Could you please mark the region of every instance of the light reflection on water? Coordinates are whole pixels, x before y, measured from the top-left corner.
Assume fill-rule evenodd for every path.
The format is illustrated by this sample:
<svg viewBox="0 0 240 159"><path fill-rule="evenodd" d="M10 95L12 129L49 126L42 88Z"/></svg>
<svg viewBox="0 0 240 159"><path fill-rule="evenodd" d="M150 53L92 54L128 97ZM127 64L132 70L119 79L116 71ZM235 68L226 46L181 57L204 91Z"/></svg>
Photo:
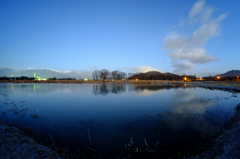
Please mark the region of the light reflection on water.
<svg viewBox="0 0 240 159"><path fill-rule="evenodd" d="M166 151L169 149L176 149L181 146L182 140L191 140L195 137L210 135L216 133L229 123L229 119L234 115L234 108L239 102L239 96L233 98L232 93L215 90L207 90L203 88L197 88L193 87L187 88L180 86L140 85L118 84L81 84L77 85L73 84L0 84L0 104L1 118L8 121L13 121L19 123L23 123L27 126L39 131L43 131L52 136L57 141L65 142L66 141L70 144L84 149L86 145L101 152L124 151L124 144L128 143L130 138L133 136L134 144L139 147L145 137L149 145L153 145L156 141L160 141L159 149ZM91 135L91 144L89 140L89 132ZM36 114L36 118L32 117Z"/></svg>

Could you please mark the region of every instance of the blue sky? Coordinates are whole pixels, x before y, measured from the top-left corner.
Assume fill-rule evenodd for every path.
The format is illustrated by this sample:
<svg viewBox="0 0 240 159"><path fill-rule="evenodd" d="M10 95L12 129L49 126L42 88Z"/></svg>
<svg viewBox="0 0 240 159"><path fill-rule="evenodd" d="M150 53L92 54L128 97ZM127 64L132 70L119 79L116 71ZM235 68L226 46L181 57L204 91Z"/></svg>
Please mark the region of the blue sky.
<svg viewBox="0 0 240 159"><path fill-rule="evenodd" d="M138 0L134 1L116 0L100 1L102 0L62 1L58 0L54 1L28 1L20 0L22 1L0 1L0 67L24 69L31 68L38 69L42 68L65 71L77 70L90 72L96 69L100 69L119 70L129 72L143 72L151 70L156 70L181 74L213 75L235 69L240 69L239 61L240 57L240 33L239 29L240 23L240 11L238 7L240 4L239 0L225 1L215 0L197 1L183 0L179 1L171 0L144 1Z"/></svg>

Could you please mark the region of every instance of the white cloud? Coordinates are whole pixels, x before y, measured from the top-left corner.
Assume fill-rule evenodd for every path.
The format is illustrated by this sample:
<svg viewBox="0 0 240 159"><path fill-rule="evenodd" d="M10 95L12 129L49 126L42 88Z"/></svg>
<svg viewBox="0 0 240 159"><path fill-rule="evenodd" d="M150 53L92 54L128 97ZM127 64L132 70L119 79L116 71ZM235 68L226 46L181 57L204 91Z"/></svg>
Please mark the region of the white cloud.
<svg viewBox="0 0 240 159"><path fill-rule="evenodd" d="M174 72L177 72L186 71L186 70L194 68L194 64L188 61L183 61L179 62L175 61L172 65L172 67L176 68L174 70Z"/></svg>
<svg viewBox="0 0 240 159"><path fill-rule="evenodd" d="M153 68L150 66L137 66L135 67L124 67L123 69L129 72L140 72L145 73L146 72L153 71L164 72L161 70Z"/></svg>
<svg viewBox="0 0 240 159"><path fill-rule="evenodd" d="M49 70L61 73L68 73L72 71L62 71L53 69L49 69Z"/></svg>
<svg viewBox="0 0 240 159"><path fill-rule="evenodd" d="M175 69L174 72L181 73L185 70L194 68L194 64L204 64L208 63L212 61L217 61L219 60L210 54L206 54L206 50L203 46L211 37L215 36L220 35L219 30L220 23L227 15L226 13L221 15L216 19L212 18L212 14L213 8L204 5L204 1L200 1L195 3L189 13L188 18L188 24L196 24L200 25L198 29L191 34L190 36L186 36L181 34L174 33L167 35L164 39L164 43L162 47L163 49L170 50L168 54L172 61L172 65Z"/></svg>
<svg viewBox="0 0 240 159"><path fill-rule="evenodd" d="M188 16L189 20L190 23L194 23L207 21L211 19L211 13L212 15L213 8L209 7L204 5L205 2L203 1L197 1L199 2L195 3L190 11Z"/></svg>

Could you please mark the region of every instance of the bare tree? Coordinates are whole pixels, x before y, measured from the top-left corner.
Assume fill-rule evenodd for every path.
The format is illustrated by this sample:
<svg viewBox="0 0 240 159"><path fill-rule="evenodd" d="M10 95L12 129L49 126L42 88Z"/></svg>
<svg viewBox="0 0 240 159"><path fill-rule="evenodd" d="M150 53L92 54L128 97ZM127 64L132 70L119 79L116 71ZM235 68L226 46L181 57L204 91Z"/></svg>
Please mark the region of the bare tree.
<svg viewBox="0 0 240 159"><path fill-rule="evenodd" d="M92 72L93 80L96 80L95 72Z"/></svg>
<svg viewBox="0 0 240 159"><path fill-rule="evenodd" d="M111 72L112 78L113 79L117 79L117 77L118 71L116 70L117 71L113 71Z"/></svg>
<svg viewBox="0 0 240 159"><path fill-rule="evenodd" d="M125 79L126 77L126 73L124 72L119 71L118 74L118 79Z"/></svg>
<svg viewBox="0 0 240 159"><path fill-rule="evenodd" d="M104 69L103 68L100 72L100 79L102 79L104 81L107 79L110 74L110 72L108 70Z"/></svg>
<svg viewBox="0 0 240 159"><path fill-rule="evenodd" d="M128 75L124 72L122 72L121 75L122 79L125 79L127 76Z"/></svg>
<svg viewBox="0 0 240 159"><path fill-rule="evenodd" d="M115 79L122 79L126 78L127 74L124 72L123 72L116 70L117 71L112 71L111 74L112 78Z"/></svg>
<svg viewBox="0 0 240 159"><path fill-rule="evenodd" d="M99 70L96 70L92 73L93 77L94 80L99 80L100 76L100 71Z"/></svg>
<svg viewBox="0 0 240 159"><path fill-rule="evenodd" d="M98 80L100 79L104 81L107 79L125 79L127 76L128 75L124 72L118 71L118 70L110 72L108 70L104 69L100 70L99 72L99 70L95 70L92 74L94 80Z"/></svg>

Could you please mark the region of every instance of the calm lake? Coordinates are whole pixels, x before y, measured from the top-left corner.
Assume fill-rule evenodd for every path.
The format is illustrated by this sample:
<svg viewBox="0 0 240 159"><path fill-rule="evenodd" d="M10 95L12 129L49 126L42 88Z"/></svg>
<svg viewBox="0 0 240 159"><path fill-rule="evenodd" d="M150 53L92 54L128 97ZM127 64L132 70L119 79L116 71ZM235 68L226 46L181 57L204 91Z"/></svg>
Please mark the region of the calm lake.
<svg viewBox="0 0 240 159"><path fill-rule="evenodd" d="M43 132L47 138L54 140L58 145L69 146L69 149L78 149L90 153L109 154L126 153L125 148L125 144L127 145L132 137L134 151L137 146L139 151L143 144L145 144L145 140L150 149L162 154L179 152L188 154L192 150L200 151L204 149L206 142L210 142L213 137L225 129L236 112L234 109L239 102L239 93L216 90L212 90L184 85L171 86L149 85L111 84L21 84L0 83L0 113L1 119L10 122L20 124L39 132Z"/></svg>

